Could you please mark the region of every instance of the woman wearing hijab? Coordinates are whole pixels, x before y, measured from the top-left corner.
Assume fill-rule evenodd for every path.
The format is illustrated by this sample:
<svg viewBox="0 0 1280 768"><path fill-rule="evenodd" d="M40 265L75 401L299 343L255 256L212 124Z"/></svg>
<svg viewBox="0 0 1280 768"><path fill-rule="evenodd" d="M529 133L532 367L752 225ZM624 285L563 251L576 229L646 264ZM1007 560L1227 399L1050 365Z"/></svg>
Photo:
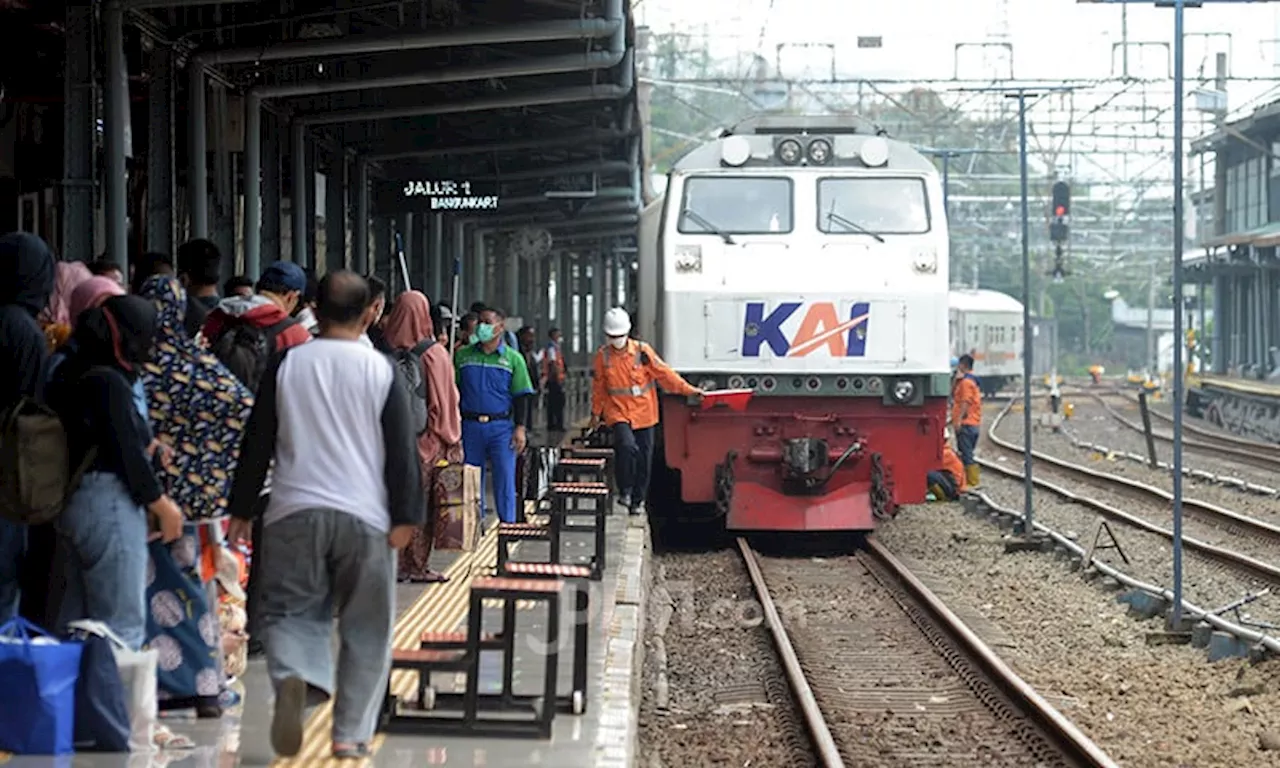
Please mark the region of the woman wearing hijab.
<svg viewBox="0 0 1280 768"><path fill-rule="evenodd" d="M418 447L424 482L430 492L436 466L441 460L462 462L460 400L451 357L445 346L437 343L430 346L422 355L428 404L427 428L419 438ZM429 302L425 295L417 291L408 291L398 297L385 323L384 332L387 345L398 351L411 350L421 342L435 337ZM426 526L416 532L409 546L401 552L399 560L399 580L415 582L443 582L448 578L428 569L428 561L434 537L435 510L429 507Z"/></svg>
<svg viewBox="0 0 1280 768"><path fill-rule="evenodd" d="M93 277L87 266L80 262L56 262L55 267L55 286L47 308L38 316L49 343L50 351L58 349L65 343L72 333L73 321L70 311L70 299L76 288Z"/></svg>
<svg viewBox="0 0 1280 768"><path fill-rule="evenodd" d="M154 518L161 541L175 541L181 534L183 517L179 508L164 492L147 452L150 432L133 404L132 385L150 356L155 337L156 313L152 304L138 297L118 296L107 299L101 307L86 311L80 318L72 338L74 348L55 372L47 392L49 404L57 411L66 430L72 466L87 464L87 471L56 523L60 537L62 595L57 625L61 632L69 621L87 618L107 623L133 651L141 648L146 638L146 606L148 518Z"/></svg>
<svg viewBox="0 0 1280 768"><path fill-rule="evenodd" d="M218 550L222 547L213 524L226 514L229 479L235 466L241 436L253 404L252 395L221 362L186 334L184 321L188 297L178 281L169 276L153 276L140 287L140 296L152 302L158 316L155 358L145 365L142 377L148 401L155 406L150 420L157 439L171 448L173 457L165 469L170 494L188 519L181 537L173 543L152 542L149 546L153 576L146 591L150 610L147 627L148 647L157 651L161 710L195 708L200 718L221 716L220 698L226 681L219 664L221 636L211 584L216 575Z"/></svg>

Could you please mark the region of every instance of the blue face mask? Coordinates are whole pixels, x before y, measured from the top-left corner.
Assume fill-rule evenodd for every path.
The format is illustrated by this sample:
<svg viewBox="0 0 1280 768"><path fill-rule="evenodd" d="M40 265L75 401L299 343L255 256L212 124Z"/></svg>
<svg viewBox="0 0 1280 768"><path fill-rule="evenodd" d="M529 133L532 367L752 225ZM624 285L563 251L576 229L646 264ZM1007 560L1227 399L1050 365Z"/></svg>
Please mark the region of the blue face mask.
<svg viewBox="0 0 1280 768"><path fill-rule="evenodd" d="M486 323L482 323L477 326L475 337L479 343L487 343L493 340L496 335L496 329L494 325Z"/></svg>

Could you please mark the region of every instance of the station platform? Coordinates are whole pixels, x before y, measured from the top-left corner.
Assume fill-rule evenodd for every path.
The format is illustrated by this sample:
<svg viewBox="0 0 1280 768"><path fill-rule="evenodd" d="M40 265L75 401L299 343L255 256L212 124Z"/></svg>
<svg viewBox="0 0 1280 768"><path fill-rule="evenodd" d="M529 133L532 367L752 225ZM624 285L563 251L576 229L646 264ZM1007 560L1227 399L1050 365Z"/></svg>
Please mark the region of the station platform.
<svg viewBox="0 0 1280 768"><path fill-rule="evenodd" d="M586 705L583 714L556 713L551 738L376 734L372 758L340 760L330 758L331 706L316 708L307 723L302 751L294 759L276 759L268 742L273 700L264 661L252 660L245 676L235 684L244 701L217 721L161 717L164 725L196 742L196 748L145 755L108 755L80 754L63 758L11 757L6 766L85 766L89 768L223 768L227 766L343 766L525 766L534 765L621 768L634 764L636 745L649 539L647 520L612 508L606 524L606 565L601 580L588 582L589 608ZM489 518L481 541L473 552L434 552L431 567L449 577L447 583L397 585L398 613L393 646L414 650L424 632L465 631L471 582L495 572L498 539L496 521ZM518 602L514 686L516 694L533 693L542 688L547 609ZM572 598L561 601L559 675L561 695L572 689ZM498 653L481 655L480 693L497 693L502 686ZM564 562L582 561L593 551L589 533L564 533ZM398 671L392 675L392 694L416 700L416 674ZM536 560L548 544L534 541L513 547L514 560ZM432 684L440 694L462 690L451 673L435 673ZM502 627L502 612L487 600L484 621L486 632ZM534 513L532 501L525 510Z"/></svg>

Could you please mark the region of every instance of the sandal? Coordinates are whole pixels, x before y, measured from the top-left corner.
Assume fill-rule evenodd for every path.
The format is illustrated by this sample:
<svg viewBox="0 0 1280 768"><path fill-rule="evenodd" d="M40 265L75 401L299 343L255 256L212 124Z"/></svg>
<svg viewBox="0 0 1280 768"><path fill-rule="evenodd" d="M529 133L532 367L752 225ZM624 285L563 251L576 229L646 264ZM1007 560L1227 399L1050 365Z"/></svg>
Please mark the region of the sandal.
<svg viewBox="0 0 1280 768"><path fill-rule="evenodd" d="M356 743L354 744L335 744L332 749L332 757L336 759L362 759L371 757L373 752L368 743Z"/></svg>
<svg viewBox="0 0 1280 768"><path fill-rule="evenodd" d="M164 725L156 724L153 735L153 742L156 747L162 750L179 750L194 749L196 745L191 739L183 735L176 734Z"/></svg>

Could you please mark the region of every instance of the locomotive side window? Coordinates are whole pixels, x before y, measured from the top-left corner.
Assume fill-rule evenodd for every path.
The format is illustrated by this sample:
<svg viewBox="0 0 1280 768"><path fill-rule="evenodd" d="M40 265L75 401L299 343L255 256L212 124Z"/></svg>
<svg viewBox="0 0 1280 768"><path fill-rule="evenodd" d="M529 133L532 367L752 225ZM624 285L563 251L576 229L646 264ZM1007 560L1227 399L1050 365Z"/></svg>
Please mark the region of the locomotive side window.
<svg viewBox="0 0 1280 768"><path fill-rule="evenodd" d="M930 213L924 181L916 178L861 177L857 178L826 178L818 180L818 229L829 234L923 234L930 231Z"/></svg>
<svg viewBox="0 0 1280 768"><path fill-rule="evenodd" d="M687 178L684 187L681 214L678 221L678 231L683 234L785 234L793 231L793 180L783 177L703 176Z"/></svg>

